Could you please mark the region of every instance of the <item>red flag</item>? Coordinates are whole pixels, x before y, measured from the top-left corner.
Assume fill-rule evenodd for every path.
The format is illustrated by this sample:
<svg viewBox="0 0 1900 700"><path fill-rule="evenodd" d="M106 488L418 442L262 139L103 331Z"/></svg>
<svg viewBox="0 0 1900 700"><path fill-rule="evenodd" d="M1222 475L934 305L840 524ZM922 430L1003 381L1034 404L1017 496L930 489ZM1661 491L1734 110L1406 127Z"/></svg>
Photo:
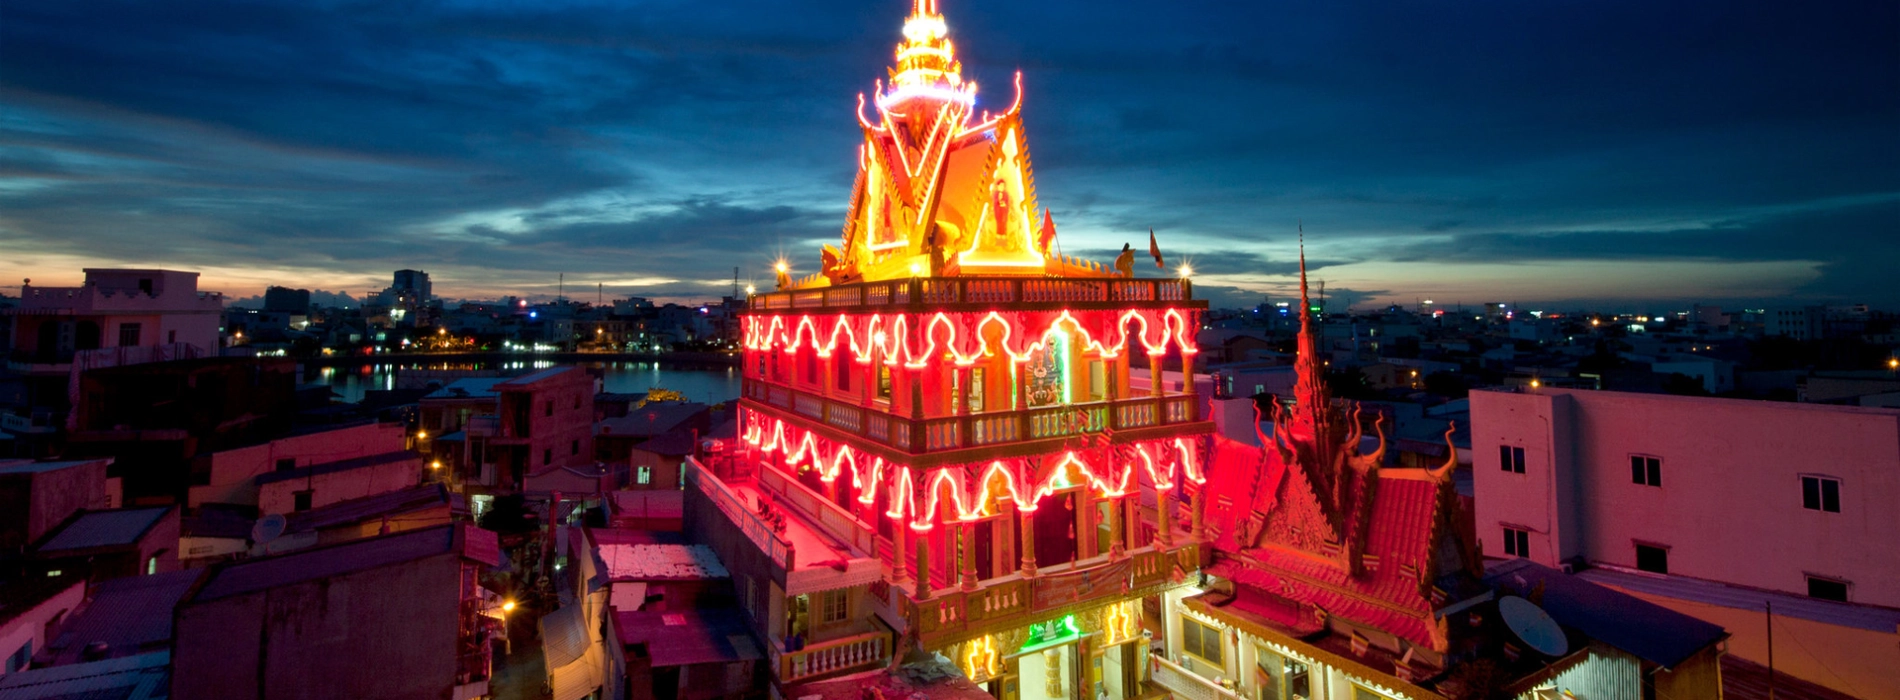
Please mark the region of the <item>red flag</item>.
<svg viewBox="0 0 1900 700"><path fill-rule="evenodd" d="M1045 209L1045 218L1040 231L1037 243L1038 249L1045 252L1049 249L1050 245L1056 234L1056 228L1051 213Z"/></svg>
<svg viewBox="0 0 1900 700"><path fill-rule="evenodd" d="M1150 252L1155 261L1157 268L1165 268L1164 264L1162 254L1159 248L1152 227L1150 233Z"/></svg>

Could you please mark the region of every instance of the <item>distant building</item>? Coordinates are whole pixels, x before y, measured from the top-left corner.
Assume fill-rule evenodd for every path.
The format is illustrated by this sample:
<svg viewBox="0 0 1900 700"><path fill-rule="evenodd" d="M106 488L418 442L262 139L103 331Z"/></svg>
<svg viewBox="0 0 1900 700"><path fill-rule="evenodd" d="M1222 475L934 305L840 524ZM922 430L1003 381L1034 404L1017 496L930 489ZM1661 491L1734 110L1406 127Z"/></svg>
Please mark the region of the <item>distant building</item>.
<svg viewBox="0 0 1900 700"><path fill-rule="evenodd" d="M85 269L85 283L79 287L44 287L24 285L19 307L4 310L14 318L10 345L32 364L69 364L76 352L106 348L155 347L183 343L208 356L220 351L219 326L224 301L220 293L198 291L199 273L151 269Z"/></svg>
<svg viewBox="0 0 1900 700"><path fill-rule="evenodd" d="M428 273L418 270L397 270L392 285L383 291L379 299L380 303L387 311L388 317L393 324L400 327L413 327L430 323L430 303L433 299L432 286Z"/></svg>
<svg viewBox="0 0 1900 700"><path fill-rule="evenodd" d="M226 358L222 357L92 369L80 374L67 436L67 455L114 457L108 476L119 477L127 504L184 503L195 483L193 459L200 454L261 442L288 433L295 415L296 362L287 358Z"/></svg>
<svg viewBox="0 0 1900 700"><path fill-rule="evenodd" d="M484 591L477 582L482 573L501 562L494 533L460 525L430 528L220 565L176 609L172 700L264 700L266 688L270 697L383 699L412 698L473 698L489 695L491 640L498 635L497 624L485 614Z"/></svg>
<svg viewBox="0 0 1900 700"><path fill-rule="evenodd" d="M17 461L0 461L0 553L20 551L66 520L73 513L89 509L105 509L114 506L115 495L109 491L107 473L110 457L91 460L47 462Z"/></svg>
<svg viewBox="0 0 1900 700"><path fill-rule="evenodd" d="M193 461L193 484L189 488L189 506L198 508L208 503L238 504L255 507L260 504L258 478L265 475L349 459L396 452L404 449L406 437L400 424L363 422L354 424L306 430L258 444L210 453Z"/></svg>
<svg viewBox="0 0 1900 700"><path fill-rule="evenodd" d="M259 510L264 513L297 513L343 501L381 494L418 485L423 468L421 458L407 449L384 453L270 472L256 477Z"/></svg>
<svg viewBox="0 0 1900 700"><path fill-rule="evenodd" d="M395 271L391 290L412 295L417 299L424 302L434 299L430 277L425 271L406 269Z"/></svg>
<svg viewBox="0 0 1900 700"><path fill-rule="evenodd" d="M1763 319L1763 335L1768 336L1783 336L1796 340L1817 340L1824 337L1827 309L1822 306L1806 306L1804 307L1767 309Z"/></svg>
<svg viewBox="0 0 1900 700"><path fill-rule="evenodd" d="M96 582L114 578L170 572L179 569L180 512L175 506L82 511L75 514L34 544L29 555L33 561L30 574L56 578L88 579Z"/></svg>
<svg viewBox="0 0 1900 700"><path fill-rule="evenodd" d="M1547 566L1583 569L1581 576L1724 626L1733 633L1728 653L1760 663L1767 662L1764 609L1772 604L1776 628L1775 666L1784 672L1861 697L1900 698L1890 672L1900 664L1900 549L1878 544L1900 525L1900 410L1845 407L1545 388L1531 393L1476 391L1471 393L1477 533L1487 556L1523 557Z"/></svg>
<svg viewBox="0 0 1900 700"><path fill-rule="evenodd" d="M308 289L294 289L276 286L269 286L264 296L264 311L285 313L301 315L307 315L311 308L311 295Z"/></svg>
<svg viewBox="0 0 1900 700"><path fill-rule="evenodd" d="M488 458L495 461L497 484L507 490L520 490L527 475L575 465L592 465L594 461L593 408L594 380L583 368L562 367L537 372L494 385L498 403L498 419L495 432L488 440Z"/></svg>

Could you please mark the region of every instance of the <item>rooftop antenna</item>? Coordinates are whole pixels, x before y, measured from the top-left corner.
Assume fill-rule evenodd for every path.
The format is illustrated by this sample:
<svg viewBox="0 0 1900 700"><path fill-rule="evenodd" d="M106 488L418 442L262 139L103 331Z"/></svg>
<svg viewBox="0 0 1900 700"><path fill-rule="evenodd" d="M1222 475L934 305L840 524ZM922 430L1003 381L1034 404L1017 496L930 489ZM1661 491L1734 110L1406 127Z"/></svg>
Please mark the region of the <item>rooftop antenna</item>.
<svg viewBox="0 0 1900 700"><path fill-rule="evenodd" d="M604 305L604 283L597 283L597 306Z"/></svg>
<svg viewBox="0 0 1900 700"><path fill-rule="evenodd" d="M557 304L558 304L564 301L564 272L559 274L557 285Z"/></svg>
<svg viewBox="0 0 1900 700"><path fill-rule="evenodd" d="M733 288L732 299L739 299L739 274L740 268L736 266L732 269L734 270L733 283Z"/></svg>

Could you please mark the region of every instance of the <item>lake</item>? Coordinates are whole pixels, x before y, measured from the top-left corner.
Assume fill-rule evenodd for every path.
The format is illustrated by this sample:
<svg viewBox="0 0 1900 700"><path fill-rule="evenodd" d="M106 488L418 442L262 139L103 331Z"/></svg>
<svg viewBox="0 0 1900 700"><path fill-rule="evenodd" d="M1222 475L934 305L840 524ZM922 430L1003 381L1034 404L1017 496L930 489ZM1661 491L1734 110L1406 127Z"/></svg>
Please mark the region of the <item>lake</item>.
<svg viewBox="0 0 1900 700"><path fill-rule="evenodd" d="M545 361L492 362L488 361L453 363L453 369L500 369L507 373L523 373L562 365L583 366L599 368L605 391L615 393L643 393L654 387L662 387L680 392L693 402L716 403L738 398L741 390L741 373L737 367L686 366L655 362L579 362L561 363ZM310 383L326 384L346 402L360 401L367 390L394 388L397 374L403 369L451 369L448 365L437 362L418 362L336 367L309 368L303 380Z"/></svg>

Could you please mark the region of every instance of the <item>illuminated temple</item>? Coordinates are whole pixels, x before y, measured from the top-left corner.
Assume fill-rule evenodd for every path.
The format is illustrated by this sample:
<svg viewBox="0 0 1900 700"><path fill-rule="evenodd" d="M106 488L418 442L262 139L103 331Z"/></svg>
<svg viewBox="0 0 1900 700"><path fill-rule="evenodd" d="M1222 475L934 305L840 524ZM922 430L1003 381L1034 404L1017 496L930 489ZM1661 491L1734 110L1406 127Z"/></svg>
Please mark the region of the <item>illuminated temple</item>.
<svg viewBox="0 0 1900 700"><path fill-rule="evenodd" d="M1184 279L1152 279L1053 254L1053 221L1038 209L1022 114L1021 85L1001 112L979 109L977 84L965 79L935 1L919 0L905 22L894 69L858 107L864 141L840 245L825 247L821 272L793 280L781 265L779 290L748 299L740 422L742 453L694 471L690 498L704 498L736 524L753 547L721 552L722 559L769 559L758 579L734 568L739 595L769 647L775 691L797 698L801 683L881 666L914 648L943 655L981 689L999 698L1131 698L1143 695L1142 601L1184 585L1200 566L1200 549L1182 491L1201 481L1211 430L1179 368L1192 365L1194 333L1206 308Z"/></svg>
<svg viewBox="0 0 1900 700"><path fill-rule="evenodd" d="M961 679L961 696L1027 700L1161 697L1360 700L1471 697L1549 690L1558 673L1600 673L1615 651L1597 644L1538 656L1500 639L1493 616L1512 590L1536 598L1524 569L1502 584L1486 581L1464 504L1451 483L1457 455L1437 469L1388 467L1386 415L1329 396L1305 292L1304 254L1296 387L1238 436L1216 434L1211 391L1195 389L1196 332L1207 308L1184 278L1136 278L1128 253L1109 266L1057 255L1053 219L1038 207L1022 119L1022 79L1001 112L979 109L977 85L965 79L935 0L915 0L887 80L858 102L859 167L839 245L824 247L820 271L796 279L781 261L777 289L747 299L738 442L687 463L686 526L729 566L739 606L764 649L773 698L829 699L887 697L882 682L927 665ZM1507 660L1476 681L1457 662L1492 657Z"/></svg>

